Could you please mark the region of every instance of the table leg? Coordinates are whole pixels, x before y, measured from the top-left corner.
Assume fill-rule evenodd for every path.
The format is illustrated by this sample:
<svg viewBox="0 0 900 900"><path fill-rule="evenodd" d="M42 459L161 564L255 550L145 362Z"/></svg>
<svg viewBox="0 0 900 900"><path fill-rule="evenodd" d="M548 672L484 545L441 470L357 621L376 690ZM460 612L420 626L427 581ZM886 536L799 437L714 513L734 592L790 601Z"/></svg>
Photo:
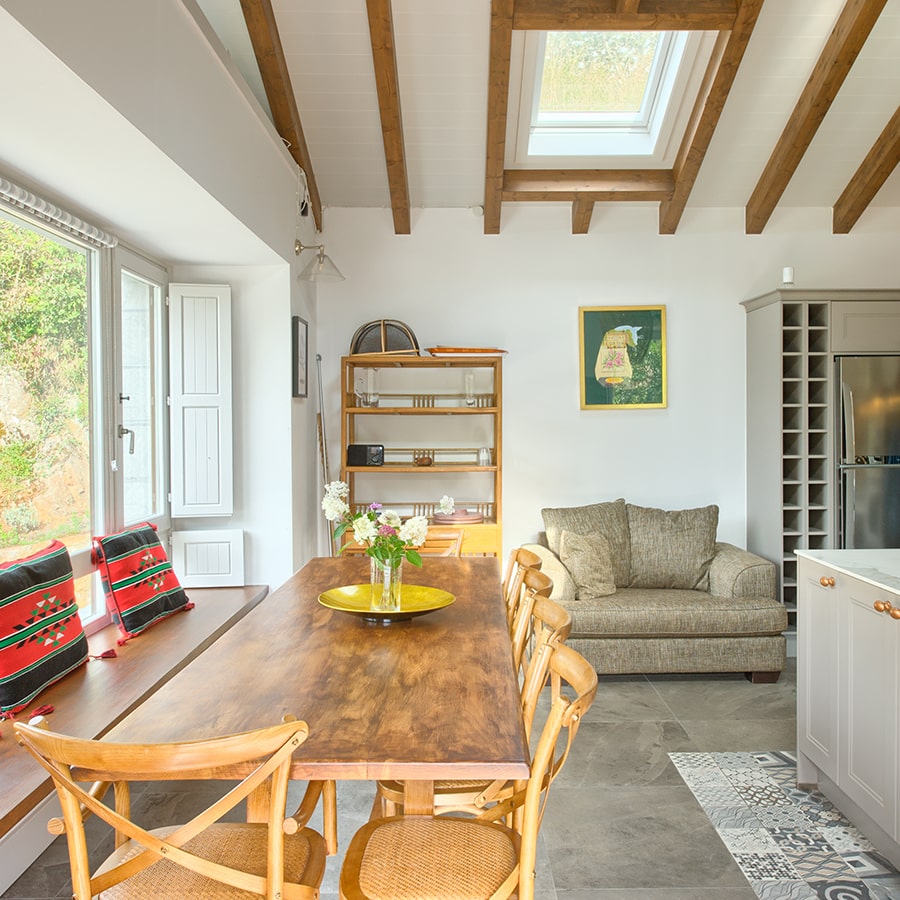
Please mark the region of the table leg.
<svg viewBox="0 0 900 900"><path fill-rule="evenodd" d="M246 801L246 818L247 822L266 823L268 819L271 795L271 780L267 779L249 794Z"/></svg>
<svg viewBox="0 0 900 900"><path fill-rule="evenodd" d="M434 808L434 780L419 780L405 779L404 784L404 815L432 815Z"/></svg>

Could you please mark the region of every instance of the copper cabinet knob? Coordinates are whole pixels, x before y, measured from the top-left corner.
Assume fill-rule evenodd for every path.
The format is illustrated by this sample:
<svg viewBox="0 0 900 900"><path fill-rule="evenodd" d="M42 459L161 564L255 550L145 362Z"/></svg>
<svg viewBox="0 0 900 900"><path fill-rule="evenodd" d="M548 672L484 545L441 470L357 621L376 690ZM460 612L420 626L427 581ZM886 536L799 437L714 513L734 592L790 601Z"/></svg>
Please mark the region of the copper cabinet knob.
<svg viewBox="0 0 900 900"><path fill-rule="evenodd" d="M822 576L820 579L820 584L824 587L832 587L835 585L835 581L833 577Z"/></svg>
<svg viewBox="0 0 900 900"><path fill-rule="evenodd" d="M890 616L896 620L900 618L900 608L892 607L889 611Z"/></svg>
<svg viewBox="0 0 900 900"><path fill-rule="evenodd" d="M885 611L888 607L884 601L878 600L873 603L873 607L875 611L880 613Z"/></svg>

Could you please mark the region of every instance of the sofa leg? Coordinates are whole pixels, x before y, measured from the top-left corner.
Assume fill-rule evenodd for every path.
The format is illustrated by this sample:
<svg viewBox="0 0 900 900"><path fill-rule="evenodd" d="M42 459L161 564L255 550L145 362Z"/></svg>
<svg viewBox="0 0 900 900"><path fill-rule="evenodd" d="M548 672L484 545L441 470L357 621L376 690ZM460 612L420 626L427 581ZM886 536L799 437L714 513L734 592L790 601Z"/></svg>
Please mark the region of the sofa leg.
<svg viewBox="0 0 900 900"><path fill-rule="evenodd" d="M781 671L756 671L754 672L746 672L745 677L754 684L776 683L780 677Z"/></svg>

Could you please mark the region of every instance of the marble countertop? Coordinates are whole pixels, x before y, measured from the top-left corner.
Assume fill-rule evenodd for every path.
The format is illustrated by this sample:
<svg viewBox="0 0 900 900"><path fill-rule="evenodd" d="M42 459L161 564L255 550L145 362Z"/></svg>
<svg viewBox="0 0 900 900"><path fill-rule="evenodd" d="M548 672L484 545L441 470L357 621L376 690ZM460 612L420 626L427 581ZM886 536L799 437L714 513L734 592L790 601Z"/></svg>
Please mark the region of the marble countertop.
<svg viewBox="0 0 900 900"><path fill-rule="evenodd" d="M812 550L799 549L794 551L797 556L809 559L831 567L847 575L858 578L877 587L900 593L900 549L852 549L842 550L834 549Z"/></svg>

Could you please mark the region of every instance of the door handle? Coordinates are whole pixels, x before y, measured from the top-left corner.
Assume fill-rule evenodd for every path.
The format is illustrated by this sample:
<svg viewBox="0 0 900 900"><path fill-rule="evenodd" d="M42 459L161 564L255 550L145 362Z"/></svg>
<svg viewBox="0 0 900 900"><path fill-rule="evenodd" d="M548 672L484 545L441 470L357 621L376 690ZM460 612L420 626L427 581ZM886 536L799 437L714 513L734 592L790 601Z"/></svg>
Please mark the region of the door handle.
<svg viewBox="0 0 900 900"><path fill-rule="evenodd" d="M129 445L129 454L132 455L135 453L135 431L122 425L118 425L118 437L124 437L130 434Z"/></svg>

